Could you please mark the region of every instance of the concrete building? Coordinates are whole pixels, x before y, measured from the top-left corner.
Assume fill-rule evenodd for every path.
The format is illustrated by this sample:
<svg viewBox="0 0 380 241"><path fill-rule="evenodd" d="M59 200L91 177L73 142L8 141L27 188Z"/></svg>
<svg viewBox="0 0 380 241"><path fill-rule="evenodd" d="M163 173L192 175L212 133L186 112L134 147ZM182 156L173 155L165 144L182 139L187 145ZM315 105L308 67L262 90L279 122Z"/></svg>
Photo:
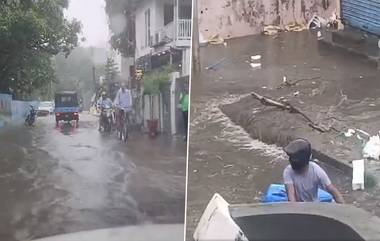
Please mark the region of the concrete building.
<svg viewBox="0 0 380 241"><path fill-rule="evenodd" d="M238 0L234 1L224 0L198 0L198 18L200 39L207 39L217 34L222 38L227 39L246 36L260 33L265 25L275 25L281 27L294 23L306 25L313 16L315 14L324 18L329 18L335 13L339 14L340 0L304 0L300 1L288 0Z"/></svg>
<svg viewBox="0 0 380 241"><path fill-rule="evenodd" d="M179 95L188 83L190 72L191 60L192 0L143 0L138 3L136 8L133 13L135 25L135 63L133 71L141 71L145 75L150 72L165 66L170 65L173 70L166 85L160 89L160 94L146 94L137 99L137 108L141 114L145 129L149 129L147 123L152 120L158 120L158 131L173 135L181 133L183 128L182 115L178 109ZM143 87L144 77L140 83Z"/></svg>
<svg viewBox="0 0 380 241"><path fill-rule="evenodd" d="M135 12L136 34L136 47L135 51L136 67L142 69L146 72L170 63L177 67L181 76L189 75L190 71L189 67L191 54L190 50L191 44L191 28L192 0L142 0Z"/></svg>

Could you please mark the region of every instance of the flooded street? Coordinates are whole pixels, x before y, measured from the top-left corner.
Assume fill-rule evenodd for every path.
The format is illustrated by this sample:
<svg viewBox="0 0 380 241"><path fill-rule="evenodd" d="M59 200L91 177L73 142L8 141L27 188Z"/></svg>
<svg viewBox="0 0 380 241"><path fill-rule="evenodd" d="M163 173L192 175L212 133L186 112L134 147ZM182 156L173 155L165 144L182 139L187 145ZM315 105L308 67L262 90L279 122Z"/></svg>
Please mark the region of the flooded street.
<svg viewBox="0 0 380 241"><path fill-rule="evenodd" d="M282 171L288 163L280 146L292 137L307 137L318 150L325 151L340 161L347 162L361 157L361 147L355 140L343 139L339 133L319 133L308 127L300 117L272 107L266 107L249 95L253 91L277 100L282 97L301 109L319 123L326 124L327 115L333 113L339 121L335 122L336 128L343 131L347 128L361 128L372 134L377 134L379 123L377 117L380 113L377 106L379 92L378 83L379 70L365 60L320 44L314 35L306 31L299 33L285 33L273 36L263 36L259 35L231 40L225 45L210 45L200 49L202 73L192 75L192 94L189 160L189 176L187 224L187 241L192 240L192 235L202 213L214 193L219 193L229 202L234 204L260 202L262 195L271 183L282 183ZM377 187L368 188L364 191L351 191L351 172L337 168L325 162L319 162L342 193L347 203L363 208L373 214L380 215L380 193ZM250 65L252 56L261 55L261 68L254 68ZM285 76L290 82L299 81L295 86L281 87ZM346 101L338 105L344 96Z"/></svg>
<svg viewBox="0 0 380 241"><path fill-rule="evenodd" d="M54 235L94 229L109 228L146 223L183 223L184 217L185 185L185 162L186 146L182 139L177 140L163 136L153 139L139 133L132 133L127 143L119 141L114 134L110 135L98 132L97 117L82 113L78 128L63 124L56 128L53 117L39 117L34 127L28 128L23 126L5 130L0 133L0 162L2 167L0 171L0 188L1 192L0 207L0 240L26 240Z"/></svg>

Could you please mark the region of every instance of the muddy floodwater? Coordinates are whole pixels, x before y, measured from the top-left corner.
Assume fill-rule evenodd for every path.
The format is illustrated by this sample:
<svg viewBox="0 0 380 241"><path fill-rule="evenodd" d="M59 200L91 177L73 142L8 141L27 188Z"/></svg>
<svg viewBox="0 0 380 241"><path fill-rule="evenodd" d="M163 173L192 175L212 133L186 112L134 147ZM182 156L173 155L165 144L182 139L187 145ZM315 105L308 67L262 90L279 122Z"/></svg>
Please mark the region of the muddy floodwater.
<svg viewBox="0 0 380 241"><path fill-rule="evenodd" d="M274 36L253 36L227 41L227 45L220 45L203 47L200 52L202 71L192 76L192 106L190 135L187 228L187 240L191 240L196 225L208 202L214 193L220 193L229 203L245 203L260 202L262 196L269 184L282 182L282 173L287 163L286 157L277 143L284 143L290 136L311 137L311 141L322 150L327 150L342 162L348 162L361 156L361 149L357 139L343 139L339 133L321 134L311 129L301 117L282 112L272 107L266 107L249 96L252 91L277 99L285 99L303 110L320 124L327 125L332 123L340 130L351 127L363 129L374 135L378 132L379 100L379 70L364 59L331 48L320 43L314 34L306 31L299 33L285 33ZM351 187L351 173L322 161L318 163L325 169L333 182L343 194L348 203L364 209L374 214L380 215L380 192L376 185L363 191L352 192ZM282 86L285 79L296 84L288 87ZM335 122L331 122L331 117L336 117ZM262 63L259 67L251 63Z"/></svg>
<svg viewBox="0 0 380 241"><path fill-rule="evenodd" d="M33 128L19 127L5 130L0 133L0 162L2 167L0 171L0 240L24 240L87 230L111 228L146 223L183 223L184 215L186 162L185 162L186 146L181 139L166 138L162 136L153 140L140 133L132 133L127 143L120 142L115 135L99 133L97 129L97 117L82 113L78 128L63 124L56 128L53 117L40 117Z"/></svg>

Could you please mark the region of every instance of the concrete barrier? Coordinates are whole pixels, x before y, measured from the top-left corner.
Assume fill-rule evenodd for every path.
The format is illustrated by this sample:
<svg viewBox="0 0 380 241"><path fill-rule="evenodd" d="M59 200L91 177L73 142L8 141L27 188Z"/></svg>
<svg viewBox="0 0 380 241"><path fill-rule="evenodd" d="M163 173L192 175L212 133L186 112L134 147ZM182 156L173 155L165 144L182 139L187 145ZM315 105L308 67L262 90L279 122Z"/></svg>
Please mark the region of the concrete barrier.
<svg viewBox="0 0 380 241"><path fill-rule="evenodd" d="M282 203L280 204L263 204L241 205L230 205L230 212L232 217L250 241L255 240L352 240L380 240L380 219L365 211L349 205L343 205L328 203Z"/></svg>
<svg viewBox="0 0 380 241"><path fill-rule="evenodd" d="M232 205L228 203L219 195L216 193L209 203L200 220L194 233L193 237L195 241L209 241L222 240L227 241L240 240L244 241L263 240L297 240L301 241L308 240L380 240L380 219L361 209L348 205L343 205L332 203L290 203L254 204Z"/></svg>
<svg viewBox="0 0 380 241"><path fill-rule="evenodd" d="M11 110L12 96L7 94L0 94L0 128L3 127L9 123L11 119L11 114L12 114Z"/></svg>

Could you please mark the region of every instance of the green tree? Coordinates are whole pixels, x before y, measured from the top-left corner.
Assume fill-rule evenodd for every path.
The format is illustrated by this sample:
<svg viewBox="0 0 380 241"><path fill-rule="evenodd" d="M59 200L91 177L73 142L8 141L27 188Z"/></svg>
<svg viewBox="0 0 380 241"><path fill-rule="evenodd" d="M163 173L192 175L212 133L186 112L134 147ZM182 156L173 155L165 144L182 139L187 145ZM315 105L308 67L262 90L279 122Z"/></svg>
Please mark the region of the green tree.
<svg viewBox="0 0 380 241"><path fill-rule="evenodd" d="M56 75L58 80L55 86L57 90L74 90L78 92L83 98L84 104L86 108L89 107L91 96L96 92L96 86L98 82L98 78L96 78L94 82L93 75L93 67L95 67L96 77L101 76L105 74L105 64L103 63L94 61L92 52L91 48L76 47L66 59L65 55L62 53L57 55L54 59L54 64L56 71ZM107 54L105 49L98 48L94 51L105 55Z"/></svg>
<svg viewBox="0 0 380 241"><path fill-rule="evenodd" d="M141 0L105 0L106 4L106 12L110 20L109 25L112 34L110 41L111 44L114 49L119 51L124 57L134 57L135 45L135 20L134 11ZM122 18L124 25L121 30L119 25ZM113 19L120 20L115 22Z"/></svg>
<svg viewBox="0 0 380 241"><path fill-rule="evenodd" d="M113 98L115 96L117 87L116 87L118 83L117 83L119 80L119 70L117 65L112 57L108 57L106 63L105 67L105 71L103 87L110 95Z"/></svg>
<svg viewBox="0 0 380 241"><path fill-rule="evenodd" d="M78 45L78 34L81 28L80 24L77 20L69 21L64 17L63 10L68 7L68 0L1 0L0 6L0 91L7 91L11 89L20 97L25 97L34 92L34 90L42 88L52 82L56 81L55 71L52 66L51 57L61 52L68 56L72 50Z"/></svg>

